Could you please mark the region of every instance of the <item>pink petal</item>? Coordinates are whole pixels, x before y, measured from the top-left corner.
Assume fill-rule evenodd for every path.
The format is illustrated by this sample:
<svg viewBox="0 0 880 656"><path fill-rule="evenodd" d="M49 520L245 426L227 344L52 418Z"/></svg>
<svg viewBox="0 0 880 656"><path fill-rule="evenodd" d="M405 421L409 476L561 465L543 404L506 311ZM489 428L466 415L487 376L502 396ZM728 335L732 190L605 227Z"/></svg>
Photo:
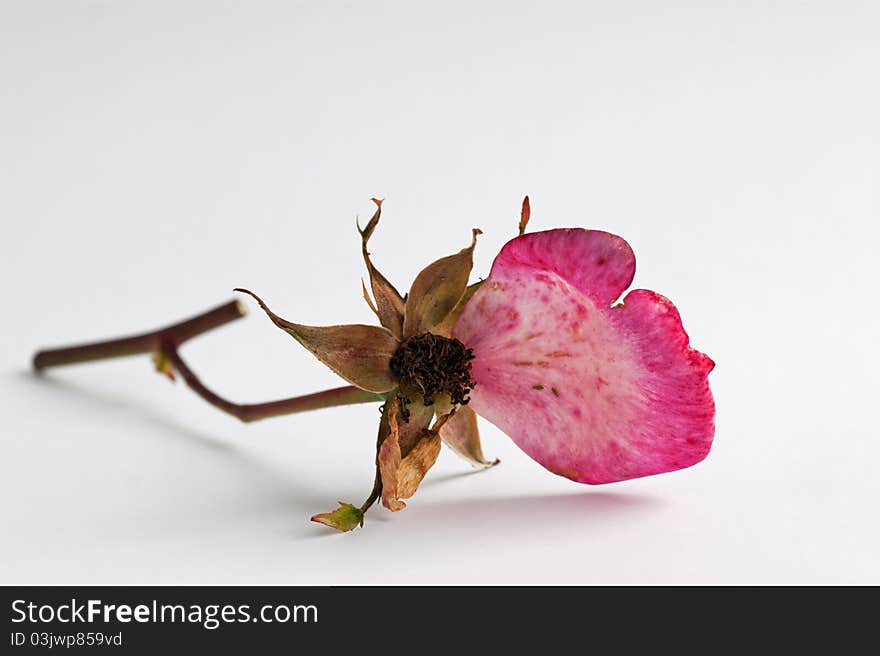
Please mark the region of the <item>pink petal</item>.
<svg viewBox="0 0 880 656"><path fill-rule="evenodd" d="M608 305L617 300L632 282L635 271L635 257L629 244L619 236L602 231L578 229L557 229L534 233L512 240L505 245L493 264L493 276L497 268L519 264L534 269L555 273L600 305Z"/></svg>
<svg viewBox="0 0 880 656"><path fill-rule="evenodd" d="M528 234L510 241L497 257L489 277L466 306L453 333L474 351L473 374L477 384L471 395L471 408L506 432L530 456L556 474L589 484L607 483L680 469L697 463L707 455L714 435L714 405L707 378L715 363L691 347L676 309L667 299L651 291L637 290L628 293L622 306L610 307L633 278L634 258L628 245L619 237L603 232L575 229Z"/></svg>

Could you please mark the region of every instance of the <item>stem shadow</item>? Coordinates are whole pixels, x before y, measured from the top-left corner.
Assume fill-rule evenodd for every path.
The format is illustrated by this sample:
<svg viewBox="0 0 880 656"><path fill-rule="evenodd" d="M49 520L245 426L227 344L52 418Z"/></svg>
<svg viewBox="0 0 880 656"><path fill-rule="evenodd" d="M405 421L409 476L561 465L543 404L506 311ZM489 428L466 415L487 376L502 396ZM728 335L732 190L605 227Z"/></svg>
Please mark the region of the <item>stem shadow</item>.
<svg viewBox="0 0 880 656"><path fill-rule="evenodd" d="M170 484L171 492L153 483L138 495L132 488L127 492L140 503L142 514L115 520L94 537L98 539L177 533L235 534L243 530L263 532L272 537L295 540L338 537L338 533L307 521L313 513L334 509L338 496L315 485L315 473L304 465L298 473L282 468L242 447L180 423L140 402L61 379L24 372L17 374L22 381L55 395L72 398L90 414L102 413L107 420L128 426L137 421L151 439L177 445L166 461L143 462L118 456L112 465L123 480L130 469L151 480L162 481L175 476L192 475L193 484ZM568 526L595 528L630 522L635 516L655 511L665 503L659 499L622 491L606 491L579 487L571 493L539 494L433 500L423 495L408 501L410 508L400 513L387 513L377 506L367 517L367 524L382 524L383 540L413 531L442 536L454 525L456 531L481 535L486 531L509 534L519 525L528 526L530 532L563 533ZM430 488L485 472L467 467L462 471L426 478L423 487ZM68 513L82 512L72 497ZM143 474L142 467L153 467L156 472ZM48 525L58 517L44 517ZM63 515L63 505L53 511Z"/></svg>
<svg viewBox="0 0 880 656"><path fill-rule="evenodd" d="M252 520L256 515L284 514L288 521L306 518L328 505L328 497L298 481L296 476L244 447L178 422L150 406L111 393L47 375L20 371L17 376L23 382L39 387L42 392L69 399L74 396L77 406L107 422L122 423L129 429L136 423L140 425L137 438L146 436L162 444L156 448L169 449L168 469L154 472L154 481L167 481L183 469L198 485L180 485L190 496L179 501L199 510L200 515L198 524L204 528L205 523L229 525L238 513ZM116 469L130 469L157 466L157 460L124 462L119 459L110 465ZM169 508L169 517L175 524L181 521L176 508ZM138 499L146 504L149 494L148 490ZM129 431L122 431L119 440L125 440ZM303 476L308 478L310 472L304 470ZM143 448L141 443L135 453Z"/></svg>

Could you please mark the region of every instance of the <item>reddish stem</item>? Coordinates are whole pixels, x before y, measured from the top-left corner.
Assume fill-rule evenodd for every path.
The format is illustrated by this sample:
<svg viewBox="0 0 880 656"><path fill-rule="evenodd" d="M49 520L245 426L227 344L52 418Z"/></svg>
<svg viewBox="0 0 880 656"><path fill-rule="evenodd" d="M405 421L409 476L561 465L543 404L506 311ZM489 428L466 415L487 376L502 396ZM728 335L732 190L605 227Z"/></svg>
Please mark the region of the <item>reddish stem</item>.
<svg viewBox="0 0 880 656"><path fill-rule="evenodd" d="M171 340L163 339L160 344L161 353L166 356L191 390L216 407L246 422L277 416L329 407L385 400L381 395L351 386L346 386L302 396L255 404L238 404L221 397L204 385L181 357L175 344Z"/></svg>
<svg viewBox="0 0 880 656"><path fill-rule="evenodd" d="M237 301L232 301L202 314L158 330L127 337L75 346L40 351L34 356L33 365L39 371L45 368L117 357L149 353L160 353L166 357L193 391L214 406L246 422L272 417L328 407L369 402L384 401L383 395L365 391L353 386L346 386L312 394L256 404L238 404L223 398L205 386L181 357L178 349L181 344L189 339L242 317L245 313L244 307Z"/></svg>
<svg viewBox="0 0 880 656"><path fill-rule="evenodd" d="M153 331L132 336L68 347L38 351L33 358L33 366L38 371L48 367L66 365L97 360L156 352L160 335L172 335L178 344L244 316L246 312L244 306L237 301L232 301L187 320Z"/></svg>

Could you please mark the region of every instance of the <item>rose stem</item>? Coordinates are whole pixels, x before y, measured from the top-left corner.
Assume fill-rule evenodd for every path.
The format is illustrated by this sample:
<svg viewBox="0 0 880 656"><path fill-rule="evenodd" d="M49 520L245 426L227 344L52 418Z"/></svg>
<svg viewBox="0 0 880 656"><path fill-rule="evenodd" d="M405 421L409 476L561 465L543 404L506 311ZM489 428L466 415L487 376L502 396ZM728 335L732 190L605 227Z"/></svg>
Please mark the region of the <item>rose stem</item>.
<svg viewBox="0 0 880 656"><path fill-rule="evenodd" d="M244 306L237 301L231 301L192 318L154 331L133 336L69 347L39 351L34 357L33 366L38 371L48 367L65 365L110 358L142 354L156 352L160 335L173 335L176 343L180 344L187 340L244 316L245 312Z"/></svg>
<svg viewBox="0 0 880 656"><path fill-rule="evenodd" d="M276 416L336 406L379 401L385 399L381 395L351 386L341 387L302 396L255 404L237 404L221 397L204 385L181 357L175 344L171 341L163 338L160 342L160 350L169 360L191 390L216 407L246 422Z"/></svg>
<svg viewBox="0 0 880 656"><path fill-rule="evenodd" d="M381 478L381 474L377 462L374 484L370 494L360 508L361 512L364 513L369 509L380 496L382 492L383 486Z"/></svg>
<svg viewBox="0 0 880 656"><path fill-rule="evenodd" d="M244 307L237 301L233 301L182 322L154 331L134 336L64 348L43 350L34 355L33 364L37 372L50 367L132 355L161 352L167 358L194 392L216 407L246 422L276 416L335 406L381 401L385 400L383 396L351 386L347 386L307 395L257 404L237 404L221 397L204 385L180 356L177 348L187 340L244 316Z"/></svg>

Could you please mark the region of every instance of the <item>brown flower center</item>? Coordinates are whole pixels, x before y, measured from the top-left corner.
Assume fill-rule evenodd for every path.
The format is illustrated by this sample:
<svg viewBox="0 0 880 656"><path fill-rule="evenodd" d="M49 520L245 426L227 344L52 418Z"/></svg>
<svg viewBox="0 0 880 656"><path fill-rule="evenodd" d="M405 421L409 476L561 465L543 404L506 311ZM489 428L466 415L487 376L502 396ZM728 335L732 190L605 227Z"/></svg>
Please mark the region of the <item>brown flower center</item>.
<svg viewBox="0 0 880 656"><path fill-rule="evenodd" d="M404 390L418 391L423 397L425 405L432 405L437 394L448 393L453 404L467 404L469 400L468 395L476 384L471 374L471 362L474 358L473 352L458 340L427 333L408 338L399 347L392 357L390 363L391 372L400 382Z"/></svg>

